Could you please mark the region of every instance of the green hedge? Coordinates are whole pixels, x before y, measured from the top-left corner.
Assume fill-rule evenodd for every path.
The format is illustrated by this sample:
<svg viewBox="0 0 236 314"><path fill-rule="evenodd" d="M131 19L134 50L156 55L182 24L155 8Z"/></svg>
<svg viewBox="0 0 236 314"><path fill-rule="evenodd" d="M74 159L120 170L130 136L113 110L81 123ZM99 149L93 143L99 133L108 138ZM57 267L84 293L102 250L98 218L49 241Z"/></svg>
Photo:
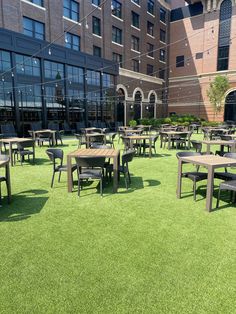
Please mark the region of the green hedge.
<svg viewBox="0 0 236 314"><path fill-rule="evenodd" d="M161 118L153 119L155 118L150 119L144 118L145 119L140 119L139 124L146 125L159 126L162 124L182 125L187 126L193 122L199 122L203 121L199 118L193 115L173 115L173 116L165 118Z"/></svg>

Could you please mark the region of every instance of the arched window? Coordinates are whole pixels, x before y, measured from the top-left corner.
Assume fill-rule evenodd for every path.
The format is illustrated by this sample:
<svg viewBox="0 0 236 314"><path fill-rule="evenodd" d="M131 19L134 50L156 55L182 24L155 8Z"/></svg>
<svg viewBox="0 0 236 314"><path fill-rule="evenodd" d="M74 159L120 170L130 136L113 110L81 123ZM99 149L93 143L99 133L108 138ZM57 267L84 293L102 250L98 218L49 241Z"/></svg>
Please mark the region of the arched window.
<svg viewBox="0 0 236 314"><path fill-rule="evenodd" d="M224 70L228 70L229 49L230 45L231 24L232 10L232 4L231 0L225 0L221 3L220 10L220 22L219 29L218 50L218 55L217 70L220 71Z"/></svg>

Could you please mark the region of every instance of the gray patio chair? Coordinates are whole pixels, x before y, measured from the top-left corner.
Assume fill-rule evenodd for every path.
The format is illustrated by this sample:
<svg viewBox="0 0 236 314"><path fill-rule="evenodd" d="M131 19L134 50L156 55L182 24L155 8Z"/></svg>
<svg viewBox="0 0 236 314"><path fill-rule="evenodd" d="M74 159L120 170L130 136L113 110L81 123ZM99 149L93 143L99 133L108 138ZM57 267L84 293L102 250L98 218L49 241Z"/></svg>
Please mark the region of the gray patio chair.
<svg viewBox="0 0 236 314"><path fill-rule="evenodd" d="M193 183L194 201L196 201L196 183L200 181L205 180L207 179L208 175L206 172L199 172L197 167L197 171L190 172L186 172L182 173L182 177L190 179ZM201 153L195 152L178 152L176 155L177 159L179 159L181 157L200 156L201 156Z"/></svg>
<svg viewBox="0 0 236 314"><path fill-rule="evenodd" d="M8 204L9 202L10 204L10 183L7 177L7 176L6 172L5 175L0 175L0 205L1 203L2 196L1 187L1 183L4 182L6 183L7 193ZM1 161L5 161L9 162L9 156L7 155L0 155L0 159Z"/></svg>
<svg viewBox="0 0 236 314"><path fill-rule="evenodd" d="M28 161L30 160L30 156L33 156L33 164L35 161L35 151L34 149L35 145L35 141L33 140L29 140L31 141L23 141L19 143L17 143L17 148L14 152L14 164L16 164L16 155L18 160L18 156L20 156L20 159L21 165L27 155L28 159Z"/></svg>
<svg viewBox="0 0 236 314"><path fill-rule="evenodd" d="M103 183L102 185L103 179L104 165L105 161L105 157L76 157L75 160L76 160L78 177L78 196L80 196L80 189L82 189L82 180L88 180L90 179L95 180L99 180L100 182L100 194L102 197L103 193Z"/></svg>

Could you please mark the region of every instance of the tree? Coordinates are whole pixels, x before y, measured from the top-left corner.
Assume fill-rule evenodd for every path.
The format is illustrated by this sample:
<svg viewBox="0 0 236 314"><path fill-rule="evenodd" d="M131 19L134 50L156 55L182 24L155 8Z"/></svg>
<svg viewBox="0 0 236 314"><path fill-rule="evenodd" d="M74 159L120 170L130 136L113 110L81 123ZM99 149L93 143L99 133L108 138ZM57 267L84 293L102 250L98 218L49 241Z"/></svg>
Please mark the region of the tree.
<svg viewBox="0 0 236 314"><path fill-rule="evenodd" d="M227 90L228 90L230 86L228 78L225 76L217 75L214 80L210 85L209 89L207 91L207 95L213 107L215 116L222 111L222 109L224 105L225 94Z"/></svg>

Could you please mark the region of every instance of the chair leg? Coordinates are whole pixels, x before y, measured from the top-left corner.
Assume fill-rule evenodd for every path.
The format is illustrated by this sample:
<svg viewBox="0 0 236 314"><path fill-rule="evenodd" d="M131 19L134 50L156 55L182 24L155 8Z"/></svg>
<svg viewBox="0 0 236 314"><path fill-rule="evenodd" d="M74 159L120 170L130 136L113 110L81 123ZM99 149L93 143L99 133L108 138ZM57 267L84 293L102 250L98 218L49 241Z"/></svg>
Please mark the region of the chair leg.
<svg viewBox="0 0 236 314"><path fill-rule="evenodd" d="M125 182L126 190L128 190L128 185L127 174L128 173L124 172L124 176Z"/></svg>
<svg viewBox="0 0 236 314"><path fill-rule="evenodd" d="M102 198L103 196L103 180L101 177L100 182L100 194Z"/></svg>
<svg viewBox="0 0 236 314"><path fill-rule="evenodd" d="M60 183L61 175L61 171L59 171L58 183L59 181Z"/></svg>
<svg viewBox="0 0 236 314"><path fill-rule="evenodd" d="M10 186L9 181L6 181L7 195L8 204L10 204ZM1 198L1 191L0 193L0 200Z"/></svg>
<svg viewBox="0 0 236 314"><path fill-rule="evenodd" d="M220 207L219 206L220 198L221 190L219 186L218 196L217 199L216 208Z"/></svg>
<svg viewBox="0 0 236 314"><path fill-rule="evenodd" d="M194 181L193 186L194 197L194 201L196 201L196 181Z"/></svg>
<svg viewBox="0 0 236 314"><path fill-rule="evenodd" d="M1 181L0 183L0 207L2 203L1 201L2 199L1 190Z"/></svg>
<svg viewBox="0 0 236 314"><path fill-rule="evenodd" d="M80 197L80 186L81 182L80 184L80 179L78 177L78 197Z"/></svg>
<svg viewBox="0 0 236 314"><path fill-rule="evenodd" d="M55 172L53 172L51 184L51 189L53 186L54 180Z"/></svg>

